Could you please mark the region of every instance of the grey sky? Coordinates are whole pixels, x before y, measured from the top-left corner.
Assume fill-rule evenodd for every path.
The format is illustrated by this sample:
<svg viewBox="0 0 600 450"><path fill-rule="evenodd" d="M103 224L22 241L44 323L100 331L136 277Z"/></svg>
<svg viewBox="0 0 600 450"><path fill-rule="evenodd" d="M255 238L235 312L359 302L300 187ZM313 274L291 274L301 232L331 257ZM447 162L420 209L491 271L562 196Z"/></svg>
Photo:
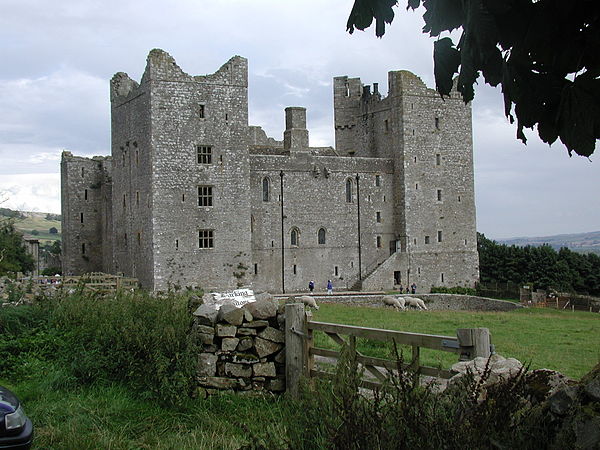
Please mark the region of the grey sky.
<svg viewBox="0 0 600 450"><path fill-rule="evenodd" d="M60 212L59 158L63 148L79 155L108 154L110 146L110 109L107 84L114 73L122 70L139 81L149 50L158 46L171 54L183 70L193 75L213 72L236 53L249 59L250 124L260 125L272 136L281 140L284 124L283 108L287 106L307 106L311 145L333 145L332 77L342 75L360 77L365 84L380 83L380 90L386 92L388 70L410 69L429 85L433 87L432 50L433 41L421 33L423 11L405 11L405 0L396 10L396 18L383 39L376 39L372 29L349 36L344 28L353 0L174 0L168 1L142 0L3 0L0 18L0 134L0 188L8 199L1 205L48 212ZM480 83L473 106L477 216L478 230L491 237L535 236L600 230L600 170L598 163L579 157L569 158L561 143L550 147L541 143L533 130L528 133L529 142L526 147L515 139L515 128L504 119L500 92Z"/></svg>

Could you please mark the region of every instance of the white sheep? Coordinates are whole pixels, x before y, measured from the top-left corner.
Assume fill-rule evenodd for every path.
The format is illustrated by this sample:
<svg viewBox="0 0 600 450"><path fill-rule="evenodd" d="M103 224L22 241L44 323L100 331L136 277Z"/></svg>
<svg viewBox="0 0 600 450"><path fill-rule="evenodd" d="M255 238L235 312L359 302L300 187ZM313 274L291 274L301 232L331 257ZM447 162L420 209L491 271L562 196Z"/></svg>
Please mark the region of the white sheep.
<svg viewBox="0 0 600 450"><path fill-rule="evenodd" d="M306 306L314 308L318 310L319 308L314 297L310 296L300 296L298 299Z"/></svg>
<svg viewBox="0 0 600 450"><path fill-rule="evenodd" d="M384 304L390 306L394 307L396 309L400 310L405 309L405 302L404 298L400 297L388 296L384 296L383 299Z"/></svg>
<svg viewBox="0 0 600 450"><path fill-rule="evenodd" d="M414 307L417 309L422 310L426 310L428 309L422 299L414 297L406 296L405 298L404 296L405 303L407 307L410 306Z"/></svg>

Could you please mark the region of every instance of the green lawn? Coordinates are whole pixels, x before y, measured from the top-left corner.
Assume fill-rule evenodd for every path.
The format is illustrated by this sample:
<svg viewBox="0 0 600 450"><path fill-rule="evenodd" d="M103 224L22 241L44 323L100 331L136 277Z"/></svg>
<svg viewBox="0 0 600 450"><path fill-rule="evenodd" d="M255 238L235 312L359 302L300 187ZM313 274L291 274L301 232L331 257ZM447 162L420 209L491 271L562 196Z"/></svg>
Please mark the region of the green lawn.
<svg viewBox="0 0 600 450"><path fill-rule="evenodd" d="M314 320L328 322L421 333L456 336L456 328L471 328L484 327L489 328L497 353L506 357L514 357L525 363L531 363L531 369L546 368L557 370L572 378L580 378L600 361L600 314L581 312L560 311L549 309L521 309L510 312L424 311L404 311L398 312L391 309L330 304L322 303L319 311L314 312ZM431 350L422 350L421 357L423 364L448 368L456 361L456 354ZM392 352L390 344L359 340L358 344L359 350L372 356L389 357ZM323 334L317 333L315 340L317 346L335 347L332 341Z"/></svg>
<svg viewBox="0 0 600 450"><path fill-rule="evenodd" d="M26 212L27 217L23 219L15 219L15 228L24 234L30 235L32 230L36 230L40 233L34 237L41 241L42 244L56 240L61 240L61 221L53 220L45 220L46 213ZM58 230L58 234L50 234L49 229L53 227Z"/></svg>

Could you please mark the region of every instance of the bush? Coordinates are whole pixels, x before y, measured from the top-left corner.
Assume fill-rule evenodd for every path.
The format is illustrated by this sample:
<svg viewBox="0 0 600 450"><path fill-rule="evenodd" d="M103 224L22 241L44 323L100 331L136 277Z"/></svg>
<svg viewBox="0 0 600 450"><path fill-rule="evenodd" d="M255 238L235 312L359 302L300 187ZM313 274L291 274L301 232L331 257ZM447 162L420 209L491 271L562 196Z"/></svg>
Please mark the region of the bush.
<svg viewBox="0 0 600 450"><path fill-rule="evenodd" d="M477 295L476 289L472 288L464 287L460 286L452 287L434 287L434 285L431 289L431 293L444 293L448 294L467 295Z"/></svg>
<svg viewBox="0 0 600 450"><path fill-rule="evenodd" d="M51 227L49 230L49 234L56 234L58 233L58 229L55 227Z"/></svg>
<svg viewBox="0 0 600 450"><path fill-rule="evenodd" d="M195 358L197 354L191 331L192 317L187 308L187 297L171 295L159 298L142 292L119 292L115 295L103 297L87 293L77 292L59 303L53 315L54 326L65 338L65 346L61 352L61 358L77 379L84 383L124 381L144 397L157 399L170 404L178 404L188 397L195 384Z"/></svg>
<svg viewBox="0 0 600 450"><path fill-rule="evenodd" d="M560 448L560 432L550 429L547 410L538 406L533 407L528 394L525 371L485 388L489 375L488 370L479 381L468 373L440 394L434 385L421 385L413 373L406 371L390 372L381 389L367 393L359 388L362 375L355 354L346 347L342 352L333 381L316 380L303 386L300 398L291 404L289 413L284 415L286 436L253 436L252 443L246 448L341 449L454 449L463 448L478 449L501 448ZM404 362L400 354L398 368Z"/></svg>

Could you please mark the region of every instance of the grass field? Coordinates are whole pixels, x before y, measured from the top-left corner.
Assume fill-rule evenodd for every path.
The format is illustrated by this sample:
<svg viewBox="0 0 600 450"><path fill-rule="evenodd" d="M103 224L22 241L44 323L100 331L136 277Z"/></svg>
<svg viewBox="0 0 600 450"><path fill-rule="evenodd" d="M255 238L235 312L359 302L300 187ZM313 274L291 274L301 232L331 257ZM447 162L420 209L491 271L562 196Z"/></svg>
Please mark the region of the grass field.
<svg viewBox="0 0 600 450"><path fill-rule="evenodd" d="M165 407L155 401L146 400L121 384L94 384L80 387L65 368L35 353L24 361L24 376L8 379L0 373L0 384L13 389L22 399L27 413L34 422L36 433L34 448L79 449L109 448L116 449L141 448L174 449L184 448L205 449L237 449L248 443L251 435L260 435L268 431L279 436L285 435L285 417L289 417L295 405L286 398L264 397L254 398L224 393L213 397L190 399L178 407ZM558 370L571 377L580 378L598 362L600 349L600 314L534 309L525 309L507 313L487 313L456 311L398 312L387 309L328 304L322 304L314 319L322 321L433 334L454 335L456 328L489 327L498 353L531 363L532 368L546 367ZM456 360L456 355L444 352L424 351L421 358L426 364L448 367ZM390 352L389 346L359 342L359 351L376 356L387 357ZM317 346L326 345L328 337L316 336Z"/></svg>
<svg viewBox="0 0 600 450"><path fill-rule="evenodd" d="M525 363L530 363L532 369L547 368L556 370L574 378L580 378L600 361L600 314L581 312L560 311L549 309L521 309L510 312L420 311L406 311L398 312L388 309L329 304L322 303L319 311L314 312L314 320L328 322L429 334L456 336L456 329L484 327L489 328L497 353L506 357L514 357ZM422 364L436 367L449 368L456 360L456 354L423 349L421 355ZM358 339L358 349L369 356L390 357L392 353L392 345ZM335 344L325 335L317 333L315 337L316 346L335 348Z"/></svg>
<svg viewBox="0 0 600 450"><path fill-rule="evenodd" d="M25 212L26 217L23 219L15 219L14 224L17 230L24 234L30 235L32 230L35 230L39 232L35 237L43 244L57 240L61 240L61 220L46 220L45 218L47 213L29 212ZM49 229L53 227L58 230L58 234L50 234Z"/></svg>

